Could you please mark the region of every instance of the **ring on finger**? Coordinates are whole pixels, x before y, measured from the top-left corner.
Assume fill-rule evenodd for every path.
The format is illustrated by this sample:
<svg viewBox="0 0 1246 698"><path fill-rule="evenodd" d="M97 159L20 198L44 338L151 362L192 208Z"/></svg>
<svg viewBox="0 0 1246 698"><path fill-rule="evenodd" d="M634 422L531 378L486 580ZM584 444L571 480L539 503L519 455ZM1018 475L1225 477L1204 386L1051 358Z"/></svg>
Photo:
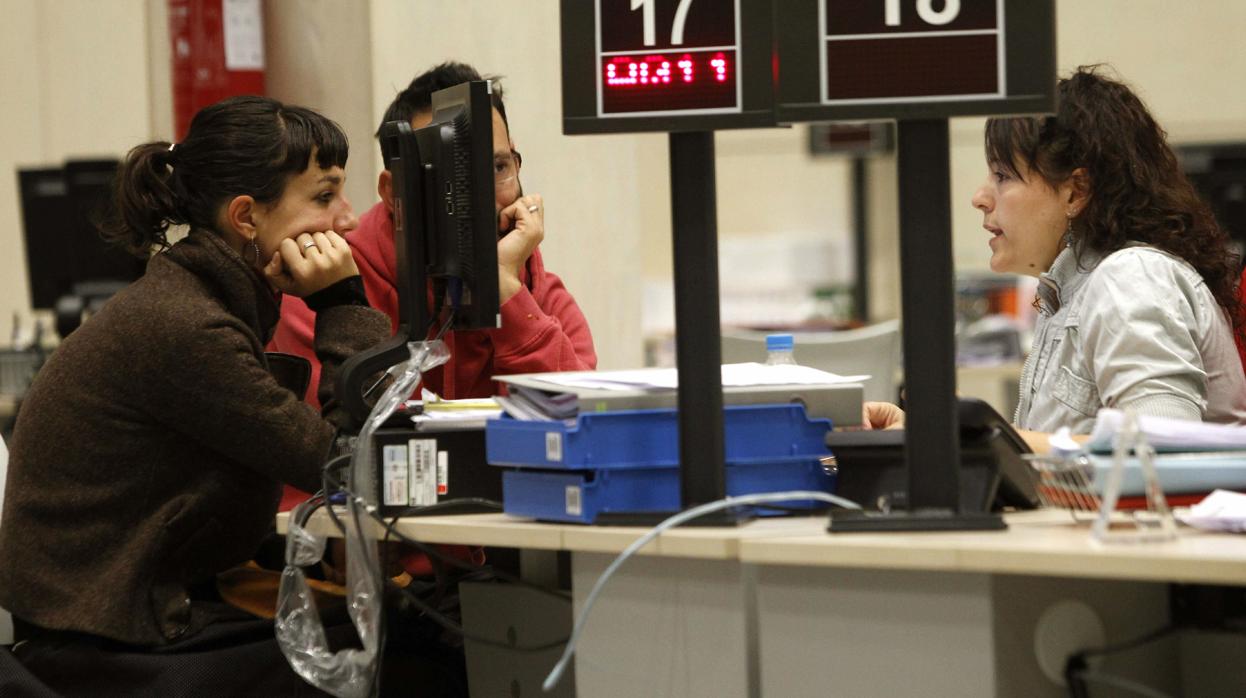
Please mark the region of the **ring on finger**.
<svg viewBox="0 0 1246 698"><path fill-rule="evenodd" d="M539 209L539 205L534 204L527 207L527 209L530 213L534 213L538 211Z"/></svg>
<svg viewBox="0 0 1246 698"><path fill-rule="evenodd" d="M303 249L309 249L316 246L316 242L312 241L310 241L303 244Z"/></svg>

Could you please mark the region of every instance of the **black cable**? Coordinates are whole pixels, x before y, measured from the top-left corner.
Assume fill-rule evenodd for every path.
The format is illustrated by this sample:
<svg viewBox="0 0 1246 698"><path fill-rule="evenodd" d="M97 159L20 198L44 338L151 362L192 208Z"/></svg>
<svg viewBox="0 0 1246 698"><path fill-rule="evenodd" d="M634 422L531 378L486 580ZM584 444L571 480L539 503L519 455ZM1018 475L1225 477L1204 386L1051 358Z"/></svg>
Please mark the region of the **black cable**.
<svg viewBox="0 0 1246 698"><path fill-rule="evenodd" d="M442 339L453 323L454 315L454 309L450 308L448 313L440 329L432 341L436 341ZM440 313L442 309L439 308L438 313Z"/></svg>
<svg viewBox="0 0 1246 698"><path fill-rule="evenodd" d="M1064 675L1070 698L1088 698L1089 694L1084 677L1089 671L1088 659L1113 654L1142 646L1163 638L1181 629L1178 625L1170 623L1135 638L1099 648L1082 650L1071 654L1065 662Z"/></svg>
<svg viewBox="0 0 1246 698"><path fill-rule="evenodd" d="M1079 675L1079 680L1083 682L1091 681L1127 691L1134 695L1142 696L1146 698L1172 698L1167 694L1137 681L1113 674L1103 672L1083 670Z"/></svg>
<svg viewBox="0 0 1246 698"><path fill-rule="evenodd" d="M566 645L568 638L534 646L521 646L502 643L467 632L462 626L446 616L421 599L408 587L398 587L422 613L443 628L461 636L466 640L497 648L523 652L542 652ZM452 565L475 572L485 572L507 581L536 590L566 601L570 601L570 595L527 582L487 566L468 563L443 553L434 547L405 536L394 528L397 522L396 518L386 526L386 541L391 533L401 541L418 549L431 557L435 557ZM345 528L331 505L327 506L326 511L339 530L345 534ZM374 512L368 512L371 517L385 524ZM381 620L381 638L384 638L384 624ZM356 519L357 530L363 530ZM382 580L382 584L388 584L389 580ZM357 515L357 506L353 511Z"/></svg>
<svg viewBox="0 0 1246 698"><path fill-rule="evenodd" d="M405 587L399 587L412 603L419 607L423 614L431 619L443 628L461 636L467 641L475 642L492 647L521 652L542 652L564 646L570 638L565 637L558 640L536 645L528 646L501 642L469 633L458 623L444 615L418 597L414 592Z"/></svg>
<svg viewBox="0 0 1246 698"><path fill-rule="evenodd" d="M510 577L491 567L463 561L455 557L446 555L432 546L415 540L397 531L396 526L401 514L395 516L387 523L378 515L369 511L370 516L385 526L385 534L382 539L382 544L388 543L391 534L402 542L424 553L434 562L437 594L433 603L425 602L409 585L400 587L387 580L390 585L400 590L419 610L422 616L427 617L444 629L459 635L466 641L470 641L497 648L522 652L542 652L564 646L569 638L563 638L554 642L531 646L524 646L500 642L467 632L462 625L437 610L435 606L444 598L445 576L442 564L449 564L474 573L487 573L500 578ZM553 595L561 600L571 600L568 596L513 577L513 583ZM478 498L464 498L411 509L422 510L443 510L458 502L474 499L481 501L491 501ZM464 579L458 581L471 581Z"/></svg>
<svg viewBox="0 0 1246 698"><path fill-rule="evenodd" d="M1180 629L1177 625L1169 623L1134 639L1123 641L1114 645L1108 645L1101 648L1082 650L1074 655L1086 658L1113 654L1135 648L1162 638Z"/></svg>
<svg viewBox="0 0 1246 698"><path fill-rule="evenodd" d="M527 581L489 565L482 565L465 561L440 551L434 546L407 536L396 529L397 521L403 514L394 517L388 522L378 514L372 511L367 511L368 515L385 528L384 542L392 535L401 542L414 547L428 556L450 565L467 571L488 573L504 581L536 591L561 600L570 601L571 597L569 593L553 589ZM476 498L462 498L425 506L421 509L436 508L452 508L453 503L460 501L470 503L482 502L497 504L491 500ZM354 496L339 483L332 480L326 471L324 479L326 491L342 490L347 492L348 497ZM338 530L344 534L345 529L332 506L326 506L326 511Z"/></svg>
<svg viewBox="0 0 1246 698"><path fill-rule="evenodd" d="M767 504L753 505L752 508L756 510L771 510L791 514L815 516L816 515L824 515L833 508L831 505L824 505L820 502L818 506L810 507L787 506L776 504Z"/></svg>
<svg viewBox="0 0 1246 698"><path fill-rule="evenodd" d="M440 514L460 508L475 507L488 509L499 513L504 509L501 502L480 497L463 497L440 501L434 504L406 507L393 514L393 518L431 516Z"/></svg>
<svg viewBox="0 0 1246 698"><path fill-rule="evenodd" d="M388 523L374 516L386 529L387 536L391 533L400 541L417 549L431 557L435 557L447 564L467 571L488 573L506 582L525 587L563 601L570 601L572 597L569 593L553 589L527 581L496 568L491 565L482 565L465 561L453 556L445 554L434 546L409 537L398 531L395 527L400 517L395 517Z"/></svg>
<svg viewBox="0 0 1246 698"><path fill-rule="evenodd" d="M344 453L334 457L327 461L322 468L322 472L328 473L340 468L350 460L353 454L351 453Z"/></svg>

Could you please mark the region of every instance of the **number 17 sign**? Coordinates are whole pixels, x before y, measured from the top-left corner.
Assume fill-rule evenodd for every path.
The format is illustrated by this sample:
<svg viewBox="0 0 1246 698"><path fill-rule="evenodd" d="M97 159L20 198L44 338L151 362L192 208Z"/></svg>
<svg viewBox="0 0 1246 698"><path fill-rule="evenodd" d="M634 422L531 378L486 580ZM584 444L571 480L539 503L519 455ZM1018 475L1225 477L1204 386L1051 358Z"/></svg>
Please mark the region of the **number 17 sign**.
<svg viewBox="0 0 1246 698"><path fill-rule="evenodd" d="M771 0L561 0L561 23L564 129L567 133L701 130L773 126L773 12Z"/></svg>
<svg viewBox="0 0 1246 698"><path fill-rule="evenodd" d="M598 116L627 115L715 113L739 112L741 103L737 67L740 53L738 0L597 0L597 60Z"/></svg>

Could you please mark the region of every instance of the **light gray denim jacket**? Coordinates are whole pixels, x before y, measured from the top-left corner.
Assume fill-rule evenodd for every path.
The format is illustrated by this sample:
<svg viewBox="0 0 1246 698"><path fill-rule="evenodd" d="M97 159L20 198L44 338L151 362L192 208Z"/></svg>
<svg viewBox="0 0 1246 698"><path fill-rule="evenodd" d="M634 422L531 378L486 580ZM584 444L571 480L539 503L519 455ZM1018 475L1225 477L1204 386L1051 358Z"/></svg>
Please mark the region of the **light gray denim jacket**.
<svg viewBox="0 0 1246 698"><path fill-rule="evenodd" d="M1152 247L1134 244L1104 257L1087 249L1079 265L1073 248L1063 249L1048 272L1039 277L1039 311L1033 346L1022 373L1020 398L1014 421L1020 428L1050 433L1065 425L1075 433L1089 433L1099 407L1132 409L1141 414L1227 423L1246 423L1246 380L1228 319L1197 271L1182 259Z"/></svg>

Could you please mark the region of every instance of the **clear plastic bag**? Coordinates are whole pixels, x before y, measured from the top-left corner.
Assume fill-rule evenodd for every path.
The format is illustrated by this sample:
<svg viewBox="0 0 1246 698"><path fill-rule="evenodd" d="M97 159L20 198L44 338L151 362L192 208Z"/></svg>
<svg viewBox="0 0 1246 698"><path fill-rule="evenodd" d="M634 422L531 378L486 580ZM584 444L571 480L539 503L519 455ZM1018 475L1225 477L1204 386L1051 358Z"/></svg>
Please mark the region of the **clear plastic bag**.
<svg viewBox="0 0 1246 698"><path fill-rule="evenodd" d="M286 565L281 578L275 624L278 643L294 671L311 685L341 698L360 698L369 694L374 678L380 646L380 627L383 587L376 540L360 527L369 517L365 504L357 495L348 499L346 515L341 517L345 529L348 612L363 646L333 652L329 649L325 630L302 568L321 561L327 540L303 527L311 504L305 501L292 512L287 534ZM408 344L411 358L388 372L394 379L377 402L361 430L351 461L351 481L356 481L372 467L372 435L414 391L424 372L447 361L450 355L444 343L438 340L430 342L412 342Z"/></svg>

